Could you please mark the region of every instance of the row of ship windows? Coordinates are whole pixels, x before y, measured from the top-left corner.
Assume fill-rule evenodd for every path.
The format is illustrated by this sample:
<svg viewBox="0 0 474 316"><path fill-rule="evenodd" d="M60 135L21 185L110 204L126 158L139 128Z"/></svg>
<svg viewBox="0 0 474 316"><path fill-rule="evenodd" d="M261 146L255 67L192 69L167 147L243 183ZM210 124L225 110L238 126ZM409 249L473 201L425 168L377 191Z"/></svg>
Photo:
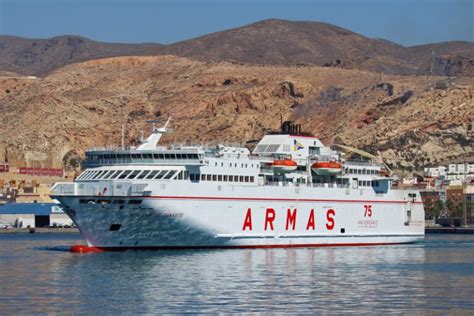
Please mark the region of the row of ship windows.
<svg viewBox="0 0 474 316"><path fill-rule="evenodd" d="M378 172L377 170L369 169L356 169L348 168L346 167L344 171L346 172L344 173L357 174L369 174L374 175L378 174Z"/></svg>
<svg viewBox="0 0 474 316"><path fill-rule="evenodd" d="M177 172L177 170L98 170L89 170L80 175L77 180L99 180L134 179L171 179Z"/></svg>
<svg viewBox="0 0 474 316"><path fill-rule="evenodd" d="M190 174L190 180L193 181L208 181L229 182L254 182L255 180L254 176L232 175L226 175L206 174Z"/></svg>
<svg viewBox="0 0 474 316"><path fill-rule="evenodd" d="M174 170L98 170L89 170L80 175L77 180L112 180L145 179L149 180L170 179L198 181L212 181L235 182L254 182L254 176L232 175L201 174L191 174L185 170L180 171Z"/></svg>
<svg viewBox="0 0 474 316"><path fill-rule="evenodd" d="M88 155L88 160L94 161L98 160L115 159L119 159L128 160L132 159L136 160L147 159L199 159L199 155L195 153L174 153L158 154L144 153L142 154L135 153L131 154L115 154L93 155Z"/></svg>
<svg viewBox="0 0 474 316"><path fill-rule="evenodd" d="M373 186L374 187L378 187L379 185L379 181L360 180L358 182L358 186L365 186L369 187Z"/></svg>
<svg viewBox="0 0 474 316"><path fill-rule="evenodd" d="M248 168L250 165L250 168L254 168L254 165L254 164L241 163L241 168ZM233 162L229 163L229 167L236 167L239 165L236 163L231 163ZM224 162L221 162L220 164L217 162L215 162L215 165L216 167L220 165L222 167L224 167ZM255 167L258 168L259 168L259 165L257 164L255 164Z"/></svg>

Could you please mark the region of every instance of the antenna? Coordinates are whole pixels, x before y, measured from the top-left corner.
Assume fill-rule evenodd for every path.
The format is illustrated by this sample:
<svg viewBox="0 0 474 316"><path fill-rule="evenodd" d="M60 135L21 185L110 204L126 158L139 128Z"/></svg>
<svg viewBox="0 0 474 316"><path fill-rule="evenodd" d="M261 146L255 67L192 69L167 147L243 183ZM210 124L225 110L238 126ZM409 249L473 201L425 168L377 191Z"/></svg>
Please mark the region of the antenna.
<svg viewBox="0 0 474 316"><path fill-rule="evenodd" d="M123 150L125 149L124 142L124 124L122 124L121 133L121 149Z"/></svg>

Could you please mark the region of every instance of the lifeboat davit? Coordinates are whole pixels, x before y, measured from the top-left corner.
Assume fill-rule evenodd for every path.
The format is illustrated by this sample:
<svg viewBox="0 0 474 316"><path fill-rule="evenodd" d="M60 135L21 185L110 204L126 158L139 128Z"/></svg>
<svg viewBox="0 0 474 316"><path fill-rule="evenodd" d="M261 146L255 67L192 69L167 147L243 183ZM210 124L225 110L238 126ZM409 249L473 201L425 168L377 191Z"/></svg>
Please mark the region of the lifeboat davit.
<svg viewBox="0 0 474 316"><path fill-rule="evenodd" d="M337 162L332 161L330 162L316 162L312 164L311 169L314 172L318 175L333 175L341 173L343 168L341 164Z"/></svg>
<svg viewBox="0 0 474 316"><path fill-rule="evenodd" d="M286 159L282 160L275 160L272 164L272 168L274 172L275 173L279 174L283 173L287 173L295 171L297 168L297 163L294 161L289 159Z"/></svg>

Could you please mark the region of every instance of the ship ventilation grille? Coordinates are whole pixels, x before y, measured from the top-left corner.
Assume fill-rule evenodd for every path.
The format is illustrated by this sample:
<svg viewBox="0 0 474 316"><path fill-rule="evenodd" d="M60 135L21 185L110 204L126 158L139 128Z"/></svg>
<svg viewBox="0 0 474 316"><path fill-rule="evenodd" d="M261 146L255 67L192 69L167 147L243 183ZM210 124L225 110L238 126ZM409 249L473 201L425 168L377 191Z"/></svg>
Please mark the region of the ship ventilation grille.
<svg viewBox="0 0 474 316"><path fill-rule="evenodd" d="M266 153L270 153L277 152L277 151L280 146L279 144L271 144L270 146L269 144L265 151Z"/></svg>

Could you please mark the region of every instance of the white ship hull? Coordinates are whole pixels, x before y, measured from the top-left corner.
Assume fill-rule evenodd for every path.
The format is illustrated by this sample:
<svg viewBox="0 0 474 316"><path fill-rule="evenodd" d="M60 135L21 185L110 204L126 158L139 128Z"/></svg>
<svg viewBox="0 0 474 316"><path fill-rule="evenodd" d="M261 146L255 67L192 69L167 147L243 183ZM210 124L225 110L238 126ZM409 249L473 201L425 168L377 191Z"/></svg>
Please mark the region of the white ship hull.
<svg viewBox="0 0 474 316"><path fill-rule="evenodd" d="M170 120L163 127L156 129L137 149L119 150L102 150L86 152L85 171L72 183L57 183L53 189L53 197L60 201L65 211L75 223L88 244L85 249L78 245L77 252L110 249L213 247L285 247L369 245L409 243L424 239L424 211L420 196L415 190L399 190L392 187L392 178L379 176L382 165L366 161L341 161L341 155L322 144L317 137L290 134L301 129L286 122L282 124L282 134L265 135L250 154L249 148L218 146L204 148L198 147L160 148L156 146ZM315 161L340 161L341 169L339 175L319 175L312 172L311 167Z"/></svg>
<svg viewBox="0 0 474 316"><path fill-rule="evenodd" d="M424 214L421 202L413 202L405 196L409 191L393 191L381 199L370 189L295 187L246 187L232 186L222 187L206 184L177 184L169 183L158 188L149 196L139 198L143 201L138 205L125 203L122 209L114 200L129 200L137 197L95 196L62 196L58 197L90 246L106 249L207 247L288 247L370 245L408 243L420 241L424 238ZM95 204L85 204L83 200L93 200ZM112 225L120 225L119 230L111 230ZM193 192L192 196L183 192Z"/></svg>

